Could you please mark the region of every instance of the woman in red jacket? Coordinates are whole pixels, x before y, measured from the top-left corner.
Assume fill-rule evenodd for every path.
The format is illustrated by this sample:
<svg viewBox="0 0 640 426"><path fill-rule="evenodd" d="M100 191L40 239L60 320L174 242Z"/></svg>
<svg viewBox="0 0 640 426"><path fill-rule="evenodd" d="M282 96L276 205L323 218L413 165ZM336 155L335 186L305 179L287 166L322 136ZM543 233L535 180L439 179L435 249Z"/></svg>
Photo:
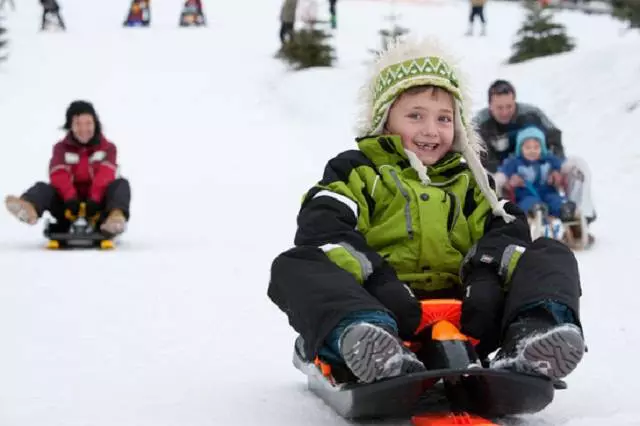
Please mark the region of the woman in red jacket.
<svg viewBox="0 0 640 426"><path fill-rule="evenodd" d="M122 233L129 218L130 186L127 180L117 176L117 147L102 135L100 120L92 104L85 101L74 101L68 107L66 113L66 121L63 127L67 132L67 137L55 144L49 166L49 183L39 182L32 186L20 197L10 195L4 200L8 210L21 221L34 225L46 210L56 219L55 230L59 232L66 232L70 224L78 218L81 202L85 202L85 217L91 221L104 233L112 236Z"/></svg>

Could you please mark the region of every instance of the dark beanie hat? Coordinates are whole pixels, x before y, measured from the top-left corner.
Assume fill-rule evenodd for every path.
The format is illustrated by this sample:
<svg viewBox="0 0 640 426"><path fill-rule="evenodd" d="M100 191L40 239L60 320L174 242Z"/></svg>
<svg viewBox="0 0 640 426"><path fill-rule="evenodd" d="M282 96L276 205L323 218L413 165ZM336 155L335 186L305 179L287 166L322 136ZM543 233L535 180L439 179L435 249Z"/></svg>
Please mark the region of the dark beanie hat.
<svg viewBox="0 0 640 426"><path fill-rule="evenodd" d="M85 114L90 114L94 118L96 129L96 134L99 134L101 130L101 125L99 119L95 110L93 106L90 102L81 100L76 100L71 103L68 107L66 113L66 119L65 123L63 127L66 130L70 130L73 117L78 115Z"/></svg>

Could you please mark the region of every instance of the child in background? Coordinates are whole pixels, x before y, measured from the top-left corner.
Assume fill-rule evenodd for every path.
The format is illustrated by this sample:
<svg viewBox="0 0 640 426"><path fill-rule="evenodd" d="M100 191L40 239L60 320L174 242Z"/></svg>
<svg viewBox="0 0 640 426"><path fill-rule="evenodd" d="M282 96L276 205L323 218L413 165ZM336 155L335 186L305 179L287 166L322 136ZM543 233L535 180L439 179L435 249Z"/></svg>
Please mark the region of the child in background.
<svg viewBox="0 0 640 426"><path fill-rule="evenodd" d="M515 156L506 160L497 172L505 176L500 177L496 176L496 180L504 179L510 187L514 189L515 200L520 208L531 215L540 207L545 208L551 217L558 218L564 221L572 220L575 215L575 203L566 200L557 189L562 186L563 179L560 171L563 161L547 151L545 133L534 125L523 129L516 135L516 143Z"/></svg>

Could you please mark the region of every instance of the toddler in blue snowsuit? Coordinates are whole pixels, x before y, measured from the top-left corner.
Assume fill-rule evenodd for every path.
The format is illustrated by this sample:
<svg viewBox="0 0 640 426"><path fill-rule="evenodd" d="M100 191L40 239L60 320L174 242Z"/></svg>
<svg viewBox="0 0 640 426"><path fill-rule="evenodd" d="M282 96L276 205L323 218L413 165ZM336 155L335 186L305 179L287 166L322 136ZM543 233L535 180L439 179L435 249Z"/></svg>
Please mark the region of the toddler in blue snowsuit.
<svg viewBox="0 0 640 426"><path fill-rule="evenodd" d="M532 126L520 130L516 137L516 143L515 156L507 159L497 171L504 174L515 191L516 204L525 212L532 212L536 206L542 204L546 205L551 216L558 217L562 216L562 207L566 200L555 187L560 184L562 178L560 172L563 161L547 151L545 134L539 128Z"/></svg>

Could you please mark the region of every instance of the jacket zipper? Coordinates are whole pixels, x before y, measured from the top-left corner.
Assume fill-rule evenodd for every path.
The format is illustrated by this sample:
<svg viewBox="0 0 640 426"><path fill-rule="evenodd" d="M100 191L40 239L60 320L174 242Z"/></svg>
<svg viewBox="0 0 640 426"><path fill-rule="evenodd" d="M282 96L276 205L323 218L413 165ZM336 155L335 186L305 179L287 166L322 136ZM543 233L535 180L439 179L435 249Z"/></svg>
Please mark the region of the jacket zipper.
<svg viewBox="0 0 640 426"><path fill-rule="evenodd" d="M459 209L460 211L458 197L454 194L449 191L445 191L447 195L450 200L450 206L447 221L447 228L449 233L452 231L456 224L459 216Z"/></svg>
<svg viewBox="0 0 640 426"><path fill-rule="evenodd" d="M393 178L396 185L406 201L405 207L404 209L406 225L406 229L410 240L414 239L414 233L411 215L410 202L411 201L409 193L407 191L402 185L397 175L396 171L392 169L390 172Z"/></svg>

